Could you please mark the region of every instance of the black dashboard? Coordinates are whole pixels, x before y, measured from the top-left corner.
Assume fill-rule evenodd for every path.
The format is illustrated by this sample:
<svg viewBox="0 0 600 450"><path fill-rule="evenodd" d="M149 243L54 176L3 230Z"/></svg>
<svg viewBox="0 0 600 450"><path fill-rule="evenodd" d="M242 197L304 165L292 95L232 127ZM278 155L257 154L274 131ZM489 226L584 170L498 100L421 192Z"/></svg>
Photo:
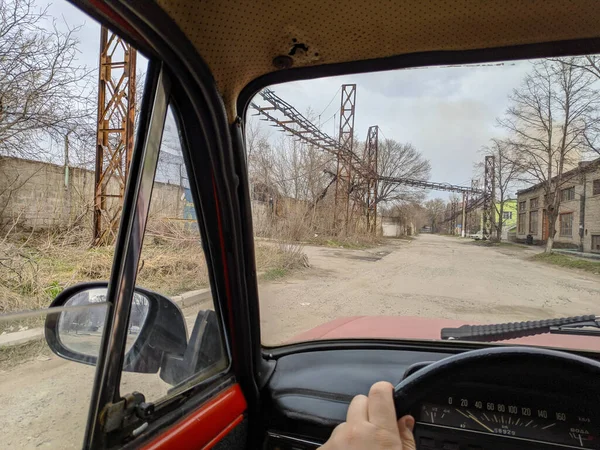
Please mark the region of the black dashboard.
<svg viewBox="0 0 600 450"><path fill-rule="evenodd" d="M478 450L487 449L565 449L573 448L600 449L600 406L599 389L586 374L564 372L558 362L542 368L537 364L512 364L508 362L458 376L442 377L409 410L416 420L415 433L418 449ZM334 427L344 420L348 404L355 394L366 394L374 382L384 380L396 385L411 366L419 363L439 361L450 355L444 353L400 350L328 350L292 354L279 358L274 372L265 388L271 404L267 405L264 420L270 425L266 449L287 450L314 449L326 441Z"/></svg>

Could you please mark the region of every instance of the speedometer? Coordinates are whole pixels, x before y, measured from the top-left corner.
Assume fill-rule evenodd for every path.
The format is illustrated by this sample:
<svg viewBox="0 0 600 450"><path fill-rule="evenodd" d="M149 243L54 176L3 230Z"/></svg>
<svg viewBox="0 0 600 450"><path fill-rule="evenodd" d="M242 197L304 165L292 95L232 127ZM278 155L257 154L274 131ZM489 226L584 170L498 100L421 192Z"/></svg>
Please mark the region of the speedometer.
<svg viewBox="0 0 600 450"><path fill-rule="evenodd" d="M419 413L419 422L441 427L445 427L488 434L499 435L509 438L550 443L577 448L600 449L598 422L594 423L591 416L584 412L578 413L551 406L552 402L551 398L544 404L513 401L509 402L459 396L447 396L443 402L422 403Z"/></svg>

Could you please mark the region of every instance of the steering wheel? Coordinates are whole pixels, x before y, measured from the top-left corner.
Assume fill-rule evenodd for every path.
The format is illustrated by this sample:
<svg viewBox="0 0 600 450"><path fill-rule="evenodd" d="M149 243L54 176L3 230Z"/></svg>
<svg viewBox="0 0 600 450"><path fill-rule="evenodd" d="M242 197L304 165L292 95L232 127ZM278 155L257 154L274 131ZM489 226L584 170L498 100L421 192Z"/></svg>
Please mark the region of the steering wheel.
<svg viewBox="0 0 600 450"><path fill-rule="evenodd" d="M594 360L568 353L541 348L521 347L498 347L471 351L452 356L431 364L413 373L399 383L395 388L394 399L397 416L399 418L411 412L430 393L458 381L508 385L512 383L523 387L567 393L574 399L600 399L600 363Z"/></svg>

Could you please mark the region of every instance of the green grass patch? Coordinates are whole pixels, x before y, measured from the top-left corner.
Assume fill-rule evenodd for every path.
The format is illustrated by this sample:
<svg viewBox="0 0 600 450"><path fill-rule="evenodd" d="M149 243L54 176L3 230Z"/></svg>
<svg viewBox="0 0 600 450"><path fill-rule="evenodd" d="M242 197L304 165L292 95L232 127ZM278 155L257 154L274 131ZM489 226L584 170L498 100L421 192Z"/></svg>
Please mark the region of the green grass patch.
<svg viewBox="0 0 600 450"><path fill-rule="evenodd" d="M263 280L271 281L276 280L283 278L288 274L288 270L284 269L286 268L274 267L276 268L267 269L262 276Z"/></svg>
<svg viewBox="0 0 600 450"><path fill-rule="evenodd" d="M566 268L582 270L588 272L598 275L600 274L600 261L595 261L577 258L562 254L551 252L553 253L541 253L533 256L529 259L549 264Z"/></svg>
<svg viewBox="0 0 600 450"><path fill-rule="evenodd" d="M358 242L354 242L350 240L343 240L331 239L326 241L325 242L325 246L338 248L359 249L364 249L370 247L364 243Z"/></svg>

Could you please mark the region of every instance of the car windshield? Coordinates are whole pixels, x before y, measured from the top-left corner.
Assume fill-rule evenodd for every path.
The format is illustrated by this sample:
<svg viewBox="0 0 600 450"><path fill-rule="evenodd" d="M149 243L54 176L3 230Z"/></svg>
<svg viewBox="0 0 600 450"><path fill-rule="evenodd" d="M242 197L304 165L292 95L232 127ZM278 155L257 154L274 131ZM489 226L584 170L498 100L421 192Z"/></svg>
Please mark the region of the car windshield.
<svg viewBox="0 0 600 450"><path fill-rule="evenodd" d="M247 112L245 135L259 284L262 343L269 346L319 339L371 338L433 340L455 339L600 350L595 315L599 313L600 269L600 60L593 56L409 69L291 82L268 87L255 94ZM496 328L458 328L462 326L545 320L576 316L586 317Z"/></svg>

